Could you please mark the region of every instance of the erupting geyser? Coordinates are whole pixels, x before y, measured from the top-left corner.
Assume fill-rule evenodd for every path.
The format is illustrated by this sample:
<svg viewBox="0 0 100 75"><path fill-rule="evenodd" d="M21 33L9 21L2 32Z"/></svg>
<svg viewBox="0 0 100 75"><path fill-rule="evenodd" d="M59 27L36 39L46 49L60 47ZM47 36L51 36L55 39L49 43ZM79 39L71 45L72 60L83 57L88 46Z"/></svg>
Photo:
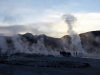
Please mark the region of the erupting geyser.
<svg viewBox="0 0 100 75"><path fill-rule="evenodd" d="M73 44L76 48L77 47L78 50L72 54L76 54L77 55L81 53L82 54L84 54L85 53L83 48L82 47L81 43L80 40L81 42L79 35L73 30L74 24L77 20L76 17L73 16L73 15L67 14L69 15L64 15L63 17L68 26L68 31L66 31L70 34L72 41L72 46Z"/></svg>

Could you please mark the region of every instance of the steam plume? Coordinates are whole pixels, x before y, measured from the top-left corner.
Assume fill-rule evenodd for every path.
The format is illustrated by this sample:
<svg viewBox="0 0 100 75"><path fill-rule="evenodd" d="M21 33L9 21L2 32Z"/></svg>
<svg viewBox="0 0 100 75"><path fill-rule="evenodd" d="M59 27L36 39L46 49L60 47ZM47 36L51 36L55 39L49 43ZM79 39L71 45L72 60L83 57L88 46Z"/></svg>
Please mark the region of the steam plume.
<svg viewBox="0 0 100 75"><path fill-rule="evenodd" d="M67 14L69 15L65 15L63 16L66 23L67 23L68 27L68 31L67 31L71 36L72 40L72 44L73 44L77 47L79 52L84 53L84 50L83 49L80 41L81 41L79 36L73 29L73 28L75 24L73 24L77 21L76 17L73 16L73 15Z"/></svg>

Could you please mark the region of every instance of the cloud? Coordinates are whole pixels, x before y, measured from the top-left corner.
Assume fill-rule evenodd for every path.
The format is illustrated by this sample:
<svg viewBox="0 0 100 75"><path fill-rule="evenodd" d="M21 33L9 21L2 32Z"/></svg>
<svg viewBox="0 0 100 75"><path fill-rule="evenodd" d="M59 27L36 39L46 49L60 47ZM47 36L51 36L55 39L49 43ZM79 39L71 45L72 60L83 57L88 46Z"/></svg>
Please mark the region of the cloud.
<svg viewBox="0 0 100 75"><path fill-rule="evenodd" d="M81 33L82 32L90 31L95 30L100 30L100 21L99 23L100 19L100 13L72 13L77 17L77 21L78 20L76 24L76 28L74 28L76 31Z"/></svg>
<svg viewBox="0 0 100 75"><path fill-rule="evenodd" d="M66 24L64 28L64 26L62 27L61 25L65 23L61 22L46 22L44 23L38 23L34 24L20 25L16 25L8 26L10 25L6 26L0 26L0 33L4 35L10 35L8 36L14 35L19 33L23 34L28 32L32 33L36 35L45 34L49 36L56 37L62 37L64 33L65 31L66 33ZM60 28L62 29L59 29Z"/></svg>
<svg viewBox="0 0 100 75"><path fill-rule="evenodd" d="M88 32L89 31L100 30L100 13L70 13L73 15L77 18L77 20L75 24L73 29L74 29L75 32L80 33ZM61 16L63 14L65 13L63 11L62 13L60 12L61 15L58 15L56 14L57 16L55 21L57 22L53 23L52 28L55 34L56 37L58 33L59 37L63 36L64 35L69 34L67 32L68 28L65 23L65 21L64 23L62 19L61 21ZM49 10L52 12L53 12L53 13L49 13L49 16L50 14L53 15L54 14L54 11L52 10L53 11ZM49 17L52 19L50 20L54 20L54 18L53 17ZM55 12L56 13L57 13L57 11Z"/></svg>
<svg viewBox="0 0 100 75"><path fill-rule="evenodd" d="M19 33L24 34L22 33L30 32L37 35L41 34L45 34L49 36L57 37L61 37L69 33L67 33L68 28L66 24L62 19L61 21L61 16L59 16L60 18L58 21L54 22L43 22L37 23L33 24L35 23L30 24L16 25L10 25L4 26L0 26L0 32L7 35L11 35ZM73 13L73 15L77 18L77 22L75 23L75 27L73 28L75 32L79 33L88 32L86 31L100 30L100 22L99 24L100 17L100 13Z"/></svg>
<svg viewBox="0 0 100 75"><path fill-rule="evenodd" d="M5 1L7 0L2 0L4 1L0 1L0 17L1 15L0 20L1 22L7 24L7 23L10 24L18 24L25 23L23 24L32 22L32 19L31 21L29 20L34 18L31 18L35 15L33 15L35 11L35 10L32 6L31 8L32 2L32 0L15 0L17 1L9 0Z"/></svg>
<svg viewBox="0 0 100 75"><path fill-rule="evenodd" d="M77 21L74 28L73 28L75 32L80 33L81 33L94 30L100 30L100 14L99 12L95 13L89 12L85 13L77 12L82 9L75 9L81 6L80 2L73 1L67 0L69 1L65 1L59 0L61 1L55 1L59 4L52 4L54 2L52 1L48 2L47 0L47 4L42 3L43 4L44 4L41 8L41 2L42 1L38 1L38 2L36 5L37 0L5 0L0 0L0 33L3 33L8 35L13 34L21 33L32 32L34 34L45 34L51 36L58 37L62 37L64 35L68 34L67 32L68 28L66 24L62 19L61 16L68 13L69 15L70 13L71 12L76 12L78 13L71 13L73 15L77 18ZM49 7L49 4L52 5L52 6ZM50 3L51 2L51 4Z"/></svg>
<svg viewBox="0 0 100 75"><path fill-rule="evenodd" d="M26 30L27 30L27 28L23 26L17 25L13 25L15 26L0 26L0 33L4 35L12 35L17 34Z"/></svg>

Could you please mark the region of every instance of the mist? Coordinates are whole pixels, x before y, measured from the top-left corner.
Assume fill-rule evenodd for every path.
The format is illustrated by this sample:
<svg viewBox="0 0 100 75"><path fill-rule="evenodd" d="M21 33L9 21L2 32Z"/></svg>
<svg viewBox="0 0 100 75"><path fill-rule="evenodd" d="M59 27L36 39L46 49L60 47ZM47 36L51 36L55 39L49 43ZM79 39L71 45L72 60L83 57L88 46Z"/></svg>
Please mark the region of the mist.
<svg viewBox="0 0 100 75"><path fill-rule="evenodd" d="M80 53L85 53L83 48L82 47L80 38L78 34L73 30L75 23L77 20L77 19L74 15L68 14L67 15L63 15L63 17L65 21L68 26L67 34L68 33L69 33L71 37L72 41L72 44L76 46L78 50L77 52Z"/></svg>

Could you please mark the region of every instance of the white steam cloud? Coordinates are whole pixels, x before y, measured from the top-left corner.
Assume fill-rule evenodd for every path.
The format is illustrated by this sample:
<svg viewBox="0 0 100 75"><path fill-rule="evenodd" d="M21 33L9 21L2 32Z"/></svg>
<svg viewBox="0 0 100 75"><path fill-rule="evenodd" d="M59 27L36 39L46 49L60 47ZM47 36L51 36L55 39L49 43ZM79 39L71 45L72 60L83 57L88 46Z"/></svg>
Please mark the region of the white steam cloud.
<svg viewBox="0 0 100 75"><path fill-rule="evenodd" d="M67 31L71 36L72 40L72 44L74 44L78 49L79 53L84 53L84 50L83 50L80 40L81 42L79 35L73 30L74 24L77 20L76 17L73 16L73 15L67 14L69 15L64 15L63 17L68 26L68 31Z"/></svg>

